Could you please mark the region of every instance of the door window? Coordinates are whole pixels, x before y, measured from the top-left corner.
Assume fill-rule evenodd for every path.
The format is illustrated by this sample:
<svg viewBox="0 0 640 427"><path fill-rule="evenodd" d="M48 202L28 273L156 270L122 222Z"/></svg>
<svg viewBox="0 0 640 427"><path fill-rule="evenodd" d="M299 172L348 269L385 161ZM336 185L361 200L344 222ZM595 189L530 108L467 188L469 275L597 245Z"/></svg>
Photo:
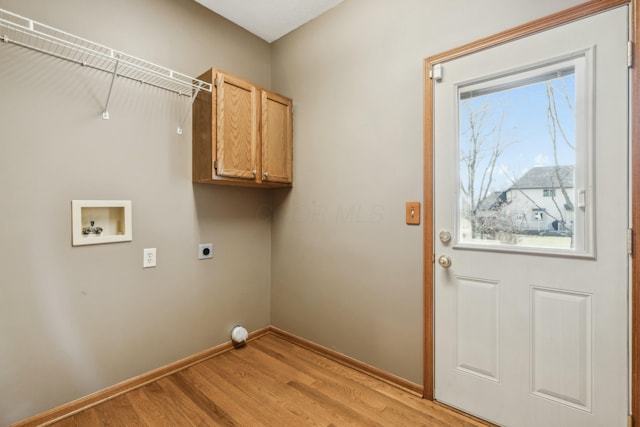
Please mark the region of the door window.
<svg viewBox="0 0 640 427"><path fill-rule="evenodd" d="M586 125L591 112L588 79L589 52L585 51L567 58L457 85L459 178L457 216L457 247L578 254L590 254L592 235L587 197L589 186L590 133Z"/></svg>

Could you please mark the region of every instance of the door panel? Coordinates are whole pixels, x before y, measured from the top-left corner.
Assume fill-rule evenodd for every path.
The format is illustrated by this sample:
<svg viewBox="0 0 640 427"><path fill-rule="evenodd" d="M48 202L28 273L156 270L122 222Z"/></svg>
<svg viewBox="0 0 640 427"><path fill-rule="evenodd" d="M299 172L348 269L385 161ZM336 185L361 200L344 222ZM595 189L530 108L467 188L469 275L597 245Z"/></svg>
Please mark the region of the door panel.
<svg viewBox="0 0 640 427"><path fill-rule="evenodd" d="M292 183L292 161L291 157L292 147L292 103L290 99L282 97L272 92L262 91L262 155L264 180L273 182Z"/></svg>
<svg viewBox="0 0 640 427"><path fill-rule="evenodd" d="M628 255L625 247L628 224L628 71L627 67L628 7L624 6L534 35L442 63L442 79L433 82L434 104L434 235L449 230L454 238L449 242L433 241L436 260L445 255L452 261L434 266L435 371L435 399L499 424L517 426L626 426L628 407ZM479 178L470 186L468 167L469 138L465 141L466 124L479 122L484 110L486 128L475 133L490 142L475 150L485 156L484 166L476 166ZM492 120L491 108L482 109L491 95L513 94L520 88L531 90L528 101L509 98ZM508 142L510 133L514 141L492 159L496 139ZM559 108L562 101L571 106L563 113L558 110L545 117L544 109ZM490 173L497 170L511 172L502 182ZM466 100L481 102L465 115ZM469 194L474 185L479 189L472 204ZM532 109L542 106L543 115L540 121ZM534 97L532 88L541 83L542 92ZM510 114L519 116L519 122L511 121Z"/></svg>
<svg viewBox="0 0 640 427"><path fill-rule="evenodd" d="M456 334L457 358L457 369L467 373L488 379L498 381L499 361L498 283L483 280L459 277L456 281L456 312L457 330Z"/></svg>
<svg viewBox="0 0 640 427"><path fill-rule="evenodd" d="M255 87L244 80L220 73L217 73L217 124L216 128L217 154L217 174L222 176L255 180L257 162L256 155L258 124L258 115L257 110L258 106L257 91Z"/></svg>
<svg viewBox="0 0 640 427"><path fill-rule="evenodd" d="M531 292L531 375L532 393L564 404L589 411L592 392L591 376L593 367L591 357L592 352L591 327L592 322L591 295L532 287Z"/></svg>

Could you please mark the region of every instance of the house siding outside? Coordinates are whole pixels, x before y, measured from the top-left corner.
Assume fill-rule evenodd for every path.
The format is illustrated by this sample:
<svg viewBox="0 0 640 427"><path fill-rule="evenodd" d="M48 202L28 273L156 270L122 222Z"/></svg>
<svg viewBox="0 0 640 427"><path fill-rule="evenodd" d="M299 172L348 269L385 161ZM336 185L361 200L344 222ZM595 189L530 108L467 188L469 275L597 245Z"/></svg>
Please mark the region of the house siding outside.
<svg viewBox="0 0 640 427"><path fill-rule="evenodd" d="M570 232L573 228L575 196L574 185L574 166L544 166L531 168L507 190L504 198L506 201L503 209L517 233L524 233Z"/></svg>

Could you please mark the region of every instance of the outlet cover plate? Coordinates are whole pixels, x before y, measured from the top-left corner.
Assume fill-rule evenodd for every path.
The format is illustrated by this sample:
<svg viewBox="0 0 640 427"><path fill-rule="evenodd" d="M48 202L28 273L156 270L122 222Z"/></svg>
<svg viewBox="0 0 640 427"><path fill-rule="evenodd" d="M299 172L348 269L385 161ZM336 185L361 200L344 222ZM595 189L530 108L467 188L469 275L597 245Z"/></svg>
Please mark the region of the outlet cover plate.
<svg viewBox="0 0 640 427"><path fill-rule="evenodd" d="M198 254L198 258L201 260L205 259L209 259L213 258L213 244L211 243L207 243L203 244L199 244Z"/></svg>
<svg viewBox="0 0 640 427"><path fill-rule="evenodd" d="M155 267L156 265L156 248L145 248L143 251L143 268Z"/></svg>

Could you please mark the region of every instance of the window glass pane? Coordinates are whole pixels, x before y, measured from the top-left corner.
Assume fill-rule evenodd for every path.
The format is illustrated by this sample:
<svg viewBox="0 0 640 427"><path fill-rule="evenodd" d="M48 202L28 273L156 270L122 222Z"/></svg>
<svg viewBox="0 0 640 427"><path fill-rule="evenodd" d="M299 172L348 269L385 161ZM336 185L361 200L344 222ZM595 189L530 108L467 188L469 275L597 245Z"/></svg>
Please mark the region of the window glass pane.
<svg viewBox="0 0 640 427"><path fill-rule="evenodd" d="M582 165L576 165L576 66L565 63L552 67L491 79L459 89L458 111L459 163L458 243L474 245L562 250L576 250L576 233L584 233L583 228L576 226L576 169Z"/></svg>

